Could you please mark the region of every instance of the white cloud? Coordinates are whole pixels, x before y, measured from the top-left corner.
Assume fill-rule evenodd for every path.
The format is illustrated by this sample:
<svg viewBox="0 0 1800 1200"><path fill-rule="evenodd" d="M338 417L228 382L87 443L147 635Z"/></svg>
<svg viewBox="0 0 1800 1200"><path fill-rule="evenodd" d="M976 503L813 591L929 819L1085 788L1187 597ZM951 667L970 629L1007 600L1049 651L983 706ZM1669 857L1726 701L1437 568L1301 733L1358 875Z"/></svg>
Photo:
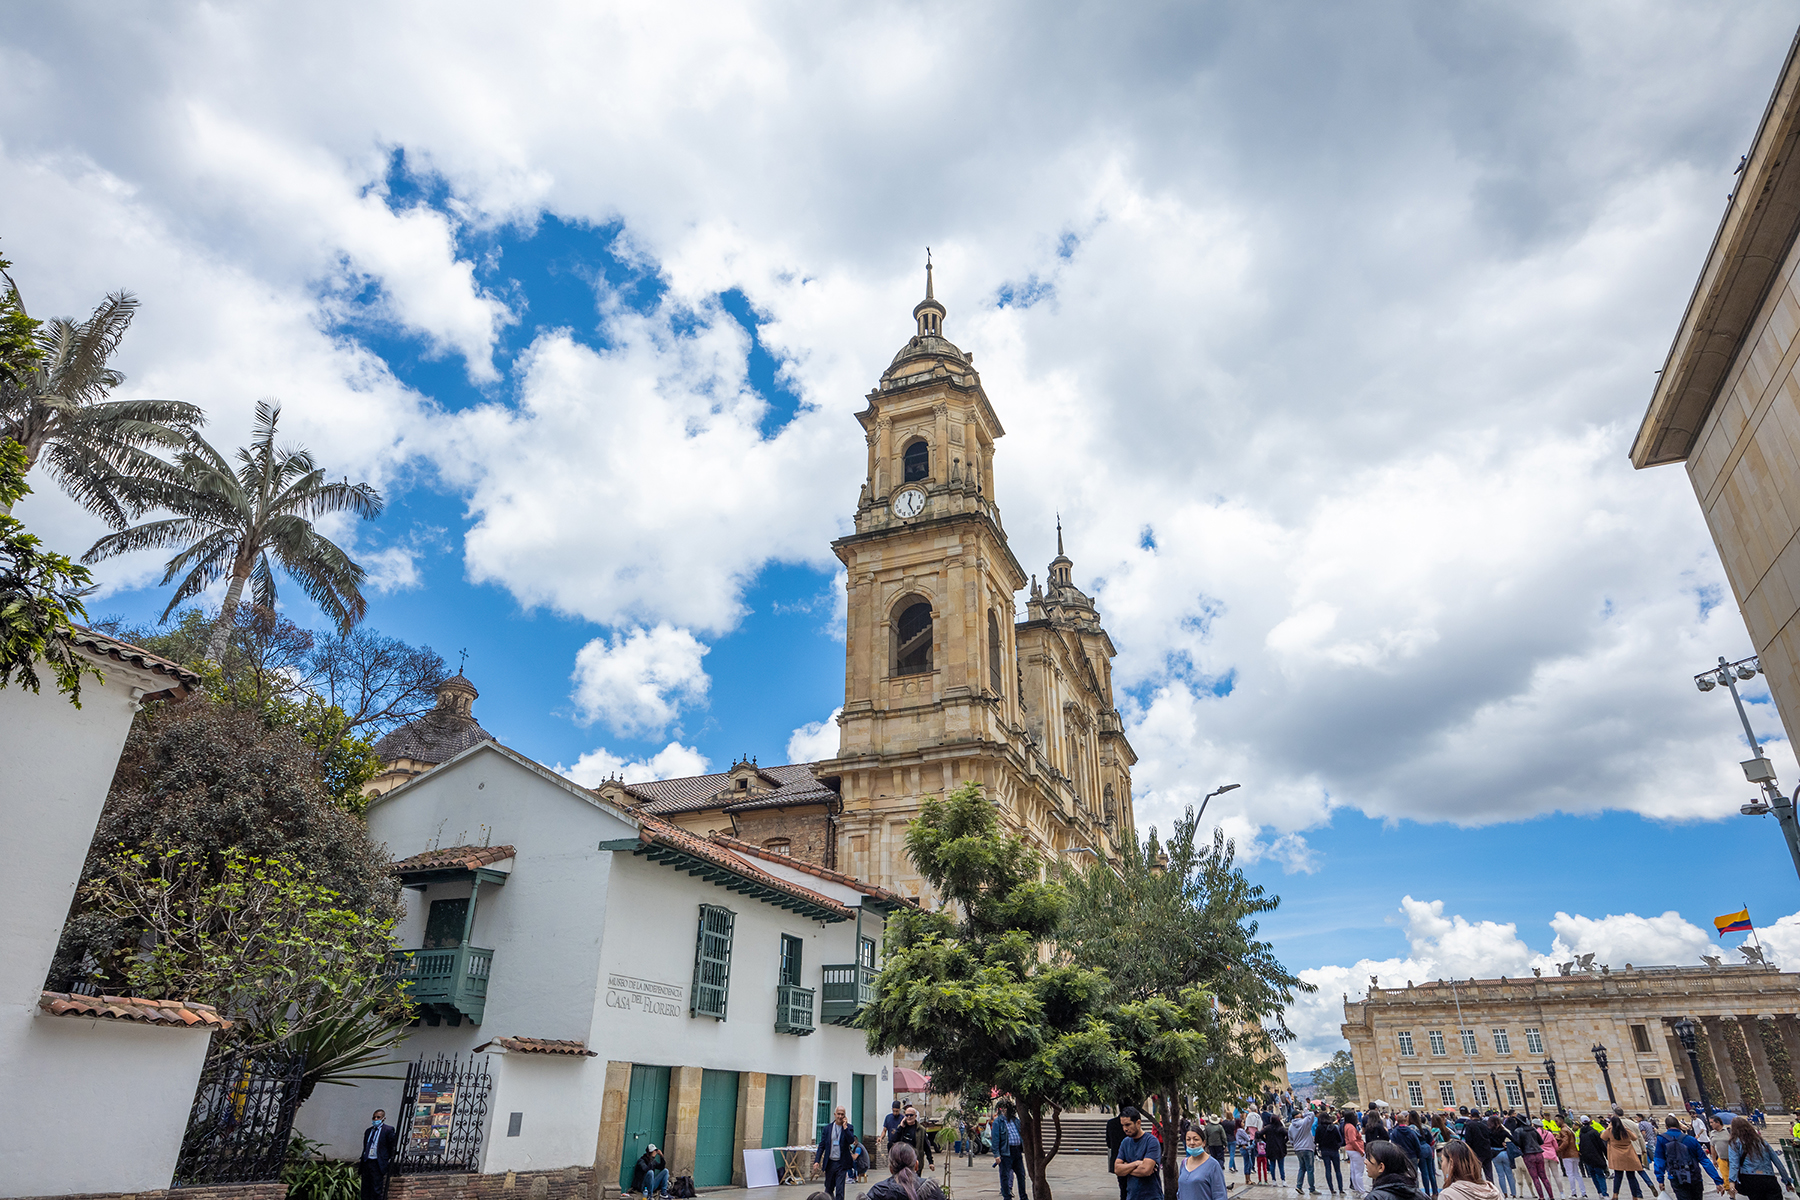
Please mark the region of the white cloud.
<svg viewBox="0 0 1800 1200"><path fill-rule="evenodd" d="M672 741L660 751L646 759L629 759L613 754L603 747L582 754L574 765L565 767L559 763L555 768L558 773L585 787L597 787L611 777L631 783L683 777L709 773L709 760L694 747Z"/></svg>
<svg viewBox="0 0 1800 1200"><path fill-rule="evenodd" d="M1286 1048L1290 1069L1308 1070L1345 1046L1340 1032L1345 997L1358 1000L1366 994L1372 975L1386 988L1443 979L1521 977L1535 969L1550 974L1579 954L1594 953L1594 967L1678 965L1701 966L1700 954L1723 954L1727 962L1743 961L1734 953L1721 951L1708 933L1673 910L1651 918L1628 913L1592 918L1560 912L1548 923L1554 934L1548 953L1534 952L1519 935L1516 924L1468 920L1459 915L1445 916L1442 901L1418 901L1408 894L1400 904L1409 949L1407 956L1306 969L1296 974L1319 988L1315 994L1300 997L1288 1008L1287 1021L1299 1039ZM1800 964L1800 916L1797 912L1760 931L1771 962Z"/></svg>
<svg viewBox="0 0 1800 1200"><path fill-rule="evenodd" d="M584 725L602 721L621 735L643 736L665 729L677 719L682 709L704 703L710 683L701 661L710 650L687 630L660 624L652 628L638 628L589 641L577 654L572 676L577 718Z"/></svg>
<svg viewBox="0 0 1800 1200"><path fill-rule="evenodd" d="M808 723L794 730L787 745L787 761L791 763L813 762L836 757L840 743L840 732L837 721L843 709L840 705L825 720Z"/></svg>

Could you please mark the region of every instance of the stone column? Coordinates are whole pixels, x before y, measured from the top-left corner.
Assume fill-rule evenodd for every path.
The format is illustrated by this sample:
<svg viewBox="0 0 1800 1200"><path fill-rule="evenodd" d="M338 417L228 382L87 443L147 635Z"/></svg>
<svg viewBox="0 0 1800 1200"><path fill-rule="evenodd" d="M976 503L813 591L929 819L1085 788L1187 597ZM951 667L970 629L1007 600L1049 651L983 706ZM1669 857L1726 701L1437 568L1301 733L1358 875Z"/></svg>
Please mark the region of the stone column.
<svg viewBox="0 0 1800 1200"><path fill-rule="evenodd" d="M883 414L877 418L877 437L876 460L874 480L874 498L878 501L884 500L891 490L890 478L892 471L891 419Z"/></svg>
<svg viewBox="0 0 1800 1200"><path fill-rule="evenodd" d="M616 1194L621 1190L619 1183L623 1166L622 1159L632 1062L607 1061L603 1088L603 1104L597 1139L594 1167L594 1186L596 1198Z"/></svg>
<svg viewBox="0 0 1800 1200"><path fill-rule="evenodd" d="M817 1077L812 1074L793 1077L791 1094L789 1144L795 1146L813 1145L817 1131L814 1127L814 1112L817 1101L816 1093Z"/></svg>
<svg viewBox="0 0 1800 1200"><path fill-rule="evenodd" d="M1715 1103L1720 1105L1741 1107L1743 1102L1734 1065L1731 1060L1728 1043L1720 1027L1721 1016L1703 1016L1696 1019L1701 1028L1705 1046L1710 1049L1720 1080L1722 1096L1716 1099Z"/></svg>
<svg viewBox="0 0 1800 1200"><path fill-rule="evenodd" d="M744 1072L739 1074L738 1105L736 1123L736 1143L740 1150L761 1149L766 1099L766 1073ZM747 1181L744 1170L742 1153L735 1156L733 1167L733 1186L744 1187Z"/></svg>
<svg viewBox="0 0 1800 1200"><path fill-rule="evenodd" d="M938 485L947 486L950 478L951 456L949 429L948 405L941 401L932 408L935 419L935 458L932 464L930 479Z"/></svg>
<svg viewBox="0 0 1800 1200"><path fill-rule="evenodd" d="M1738 1016L1737 1021L1744 1037L1751 1065L1756 1077L1762 1097L1762 1108L1766 1111L1770 1108L1782 1104L1781 1093L1776 1081L1760 1036L1756 1014Z"/></svg>
<svg viewBox="0 0 1800 1200"><path fill-rule="evenodd" d="M672 1177L676 1175L691 1175L694 1169L697 1146L698 1120L702 1091L703 1069L699 1067L677 1067L672 1069L665 1137L667 1144L664 1149Z"/></svg>

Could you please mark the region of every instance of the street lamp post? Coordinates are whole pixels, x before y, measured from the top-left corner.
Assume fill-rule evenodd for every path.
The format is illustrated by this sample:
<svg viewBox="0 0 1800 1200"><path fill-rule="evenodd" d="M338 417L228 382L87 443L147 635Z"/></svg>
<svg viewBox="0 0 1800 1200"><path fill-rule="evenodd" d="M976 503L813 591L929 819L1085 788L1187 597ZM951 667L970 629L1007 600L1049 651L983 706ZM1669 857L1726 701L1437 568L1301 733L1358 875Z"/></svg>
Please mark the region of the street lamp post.
<svg viewBox="0 0 1800 1200"><path fill-rule="evenodd" d="M1560 1092L1557 1082L1556 1064L1553 1056L1548 1056L1545 1064L1551 1087L1556 1110L1559 1117L1565 1113L1560 1100Z"/></svg>
<svg viewBox="0 0 1800 1200"><path fill-rule="evenodd" d="M1516 1070L1525 1117L1528 1122L1531 1118L1529 1107L1529 1098L1523 1073L1522 1066L1516 1066Z"/></svg>
<svg viewBox="0 0 1800 1200"><path fill-rule="evenodd" d="M1800 821L1796 821L1794 799L1782 795L1772 765L1766 757L1753 731L1736 685L1737 681L1753 679L1762 669L1757 655L1730 664L1720 655L1717 666L1695 676L1696 686L1704 693L1722 685L1730 691L1753 757L1740 764L1748 781L1760 785L1764 793L1763 798L1741 806L1739 811L1745 815L1758 816L1774 813L1789 849L1797 874L1800 874Z"/></svg>
<svg viewBox="0 0 1800 1200"><path fill-rule="evenodd" d="M1241 787L1239 784L1232 783L1223 785L1205 796L1196 818L1197 822L1204 817L1204 813L1211 798Z"/></svg>
<svg viewBox="0 0 1800 1200"><path fill-rule="evenodd" d="M1609 1103L1617 1103L1616 1097L1608 1068L1608 1057L1605 1048L1599 1044L1592 1046L1592 1052L1596 1062L1602 1072Z"/></svg>
<svg viewBox="0 0 1800 1200"><path fill-rule="evenodd" d="M1701 1102L1710 1128L1713 1118L1713 1111L1700 1066L1696 1046L1696 1024L1692 1019L1684 1017L1674 1023L1674 1030L1688 1057L1693 1076L1700 1093Z"/></svg>

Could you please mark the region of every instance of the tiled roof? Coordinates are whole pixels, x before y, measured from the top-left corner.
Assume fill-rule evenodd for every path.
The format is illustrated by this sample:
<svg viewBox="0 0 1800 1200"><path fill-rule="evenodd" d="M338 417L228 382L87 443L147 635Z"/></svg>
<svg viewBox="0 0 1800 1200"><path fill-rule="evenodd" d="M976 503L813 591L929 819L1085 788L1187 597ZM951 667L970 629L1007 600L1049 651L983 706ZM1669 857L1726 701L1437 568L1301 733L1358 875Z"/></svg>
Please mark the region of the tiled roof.
<svg viewBox="0 0 1800 1200"><path fill-rule="evenodd" d="M231 1022L219 1016L214 1006L184 1001L89 995L43 991L38 1006L53 1015L103 1018L174 1027L204 1026L222 1030L230 1028Z"/></svg>
<svg viewBox="0 0 1800 1200"><path fill-rule="evenodd" d="M552 1055L596 1057L598 1052L587 1049L583 1041L529 1038L521 1037L498 1037L475 1048L475 1052L486 1052L490 1047L497 1046L508 1052Z"/></svg>
<svg viewBox="0 0 1800 1200"><path fill-rule="evenodd" d="M97 655L134 666L169 680L168 686L160 691L146 694L145 699L179 699L200 682L200 676L192 670L133 645L81 626L72 626L71 642Z"/></svg>
<svg viewBox="0 0 1800 1200"><path fill-rule="evenodd" d="M428 851L395 862L390 869L398 874L437 870L473 870L515 857L515 849L509 845L479 847L475 846L461 846Z"/></svg>
<svg viewBox="0 0 1800 1200"><path fill-rule="evenodd" d="M475 719L445 708L434 708L415 720L385 735L374 746L375 753L386 762L404 758L439 765L480 742L496 740Z"/></svg>
<svg viewBox="0 0 1800 1200"><path fill-rule="evenodd" d="M710 840L740 855L749 855L786 866L854 889L872 898L891 905L917 905L915 900L848 875L787 855L779 855L754 845L723 834L713 834Z"/></svg>
<svg viewBox="0 0 1800 1200"><path fill-rule="evenodd" d="M716 841L695 835L667 820L639 812L639 840L647 844L658 844L709 862L768 888L829 912L837 919L850 919L854 915L850 909L837 900L766 871L752 858L739 854Z"/></svg>
<svg viewBox="0 0 1800 1200"><path fill-rule="evenodd" d="M759 773L778 782L779 786L770 791L735 801L729 794L733 786L732 775L723 773L628 784L625 790L639 802L643 810L658 815L668 815L728 806L731 811L791 805L827 802L838 795L821 782L806 763L759 768Z"/></svg>

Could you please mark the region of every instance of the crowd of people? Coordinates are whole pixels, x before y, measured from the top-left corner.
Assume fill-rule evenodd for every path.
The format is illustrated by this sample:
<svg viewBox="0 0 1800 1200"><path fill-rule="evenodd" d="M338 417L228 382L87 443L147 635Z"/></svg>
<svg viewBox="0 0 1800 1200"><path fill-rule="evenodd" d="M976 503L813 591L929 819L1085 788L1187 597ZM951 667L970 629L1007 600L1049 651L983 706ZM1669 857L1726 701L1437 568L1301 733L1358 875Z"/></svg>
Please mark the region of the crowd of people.
<svg viewBox="0 0 1800 1200"><path fill-rule="evenodd" d="M1188 1125L1179 1200L1223 1200L1226 1174L1312 1196L1320 1196L1319 1177L1328 1196L1372 1200L1502 1200L1620 1200L1627 1188L1634 1200L1657 1196L1666 1187L1677 1200L1699 1200L1709 1176L1720 1189L1750 1200L1781 1200L1782 1190L1795 1188L1780 1155L1750 1118L1727 1114L1711 1119L1669 1113L1659 1127L1644 1115L1627 1116L1618 1104L1602 1116L1549 1115L1532 1118L1512 1110L1433 1112L1280 1107L1272 1099L1259 1110L1231 1110ZM1153 1177L1129 1164L1150 1157L1136 1143L1113 1150L1108 1167L1121 1178L1121 1200L1161 1200L1161 1184L1138 1186L1137 1179ZM1291 1182L1287 1171L1290 1154L1297 1164Z"/></svg>

